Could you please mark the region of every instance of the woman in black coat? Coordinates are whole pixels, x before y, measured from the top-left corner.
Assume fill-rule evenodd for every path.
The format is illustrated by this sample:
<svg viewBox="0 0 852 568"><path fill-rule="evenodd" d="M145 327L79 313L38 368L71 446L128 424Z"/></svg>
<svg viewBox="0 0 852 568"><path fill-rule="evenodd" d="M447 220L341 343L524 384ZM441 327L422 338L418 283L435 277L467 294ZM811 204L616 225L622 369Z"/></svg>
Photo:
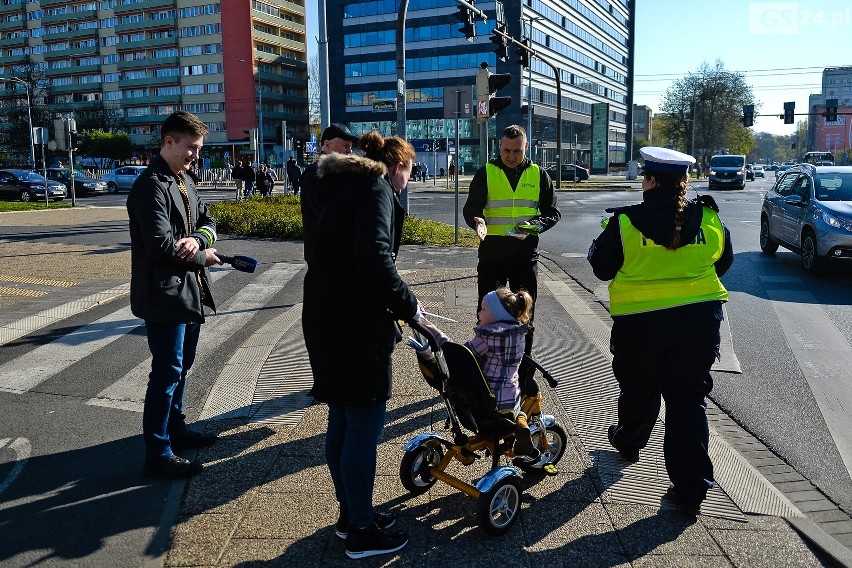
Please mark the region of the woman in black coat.
<svg viewBox="0 0 852 568"><path fill-rule="evenodd" d="M319 166L319 198L323 206L316 230L315 261L310 266L304 282L303 330L314 379L312 395L329 406L325 453L341 510L337 526L337 536L346 537L347 554L354 558L397 551L409 542L406 533L388 530L394 522L393 516L375 512L372 501L378 439L384 425L386 404L391 394L391 354L402 335L396 320L408 321L419 317L417 299L398 273L394 263L400 241L404 211L396 196L408 184L415 152L409 143L397 137L384 138L373 130L360 138L358 144L367 156L331 154L322 157Z"/></svg>

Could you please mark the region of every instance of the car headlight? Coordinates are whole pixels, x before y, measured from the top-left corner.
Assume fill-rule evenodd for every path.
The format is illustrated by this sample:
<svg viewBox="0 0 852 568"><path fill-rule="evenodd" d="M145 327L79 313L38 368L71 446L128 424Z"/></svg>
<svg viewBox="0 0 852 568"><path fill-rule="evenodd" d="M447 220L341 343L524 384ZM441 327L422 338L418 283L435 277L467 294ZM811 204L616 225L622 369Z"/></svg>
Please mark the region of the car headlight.
<svg viewBox="0 0 852 568"><path fill-rule="evenodd" d="M847 220L833 215L827 212L823 212L822 217L825 223L832 227L844 230L848 232L852 232L852 221Z"/></svg>
<svg viewBox="0 0 852 568"><path fill-rule="evenodd" d="M709 175L717 175L717 172L715 170L711 169L709 171Z"/></svg>
<svg viewBox="0 0 852 568"><path fill-rule="evenodd" d="M737 170L737 175L743 175L744 173L744 171L743 170L739 170L738 172Z"/></svg>

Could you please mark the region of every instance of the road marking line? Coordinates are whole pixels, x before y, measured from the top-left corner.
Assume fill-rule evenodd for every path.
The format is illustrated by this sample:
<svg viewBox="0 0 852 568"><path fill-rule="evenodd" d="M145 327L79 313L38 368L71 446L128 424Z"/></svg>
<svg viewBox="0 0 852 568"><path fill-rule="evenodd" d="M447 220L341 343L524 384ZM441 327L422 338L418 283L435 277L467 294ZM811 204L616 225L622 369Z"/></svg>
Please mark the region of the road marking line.
<svg viewBox="0 0 852 568"><path fill-rule="evenodd" d="M244 327L258 311L303 268L303 264L276 263L259 275L226 302L219 306L219 314L208 316L208 323L202 326L202 334L197 351L196 360L203 360L209 357L234 334ZM89 400L85 404L136 412L142 412L151 364L150 355L130 371ZM241 352L242 347L236 351Z"/></svg>
<svg viewBox="0 0 852 568"><path fill-rule="evenodd" d="M99 305L115 300L129 294L129 283L125 283L113 288L92 294L83 298L44 310L35 314L10 323L0 327L0 347L40 329L77 314L81 313Z"/></svg>

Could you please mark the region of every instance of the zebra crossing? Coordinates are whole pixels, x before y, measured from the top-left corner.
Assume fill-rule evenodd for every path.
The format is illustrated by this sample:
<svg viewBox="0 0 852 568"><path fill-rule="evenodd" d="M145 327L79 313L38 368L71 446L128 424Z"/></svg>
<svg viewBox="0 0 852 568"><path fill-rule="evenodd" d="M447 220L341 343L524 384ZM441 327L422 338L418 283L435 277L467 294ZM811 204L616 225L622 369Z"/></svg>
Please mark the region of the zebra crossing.
<svg viewBox="0 0 852 568"><path fill-rule="evenodd" d="M0 365L0 392L22 395L36 389L45 382L61 376L70 366L91 355L108 354L111 344L131 333L145 323L131 314L129 305L116 305L116 309L103 317L75 329ZM300 263L273 263L230 297L219 303L217 313L209 315L204 326L196 357L197 362L211 357L219 347L248 325L253 317L305 267ZM131 369L93 396L81 398L88 405L141 413L152 358L145 349L146 356ZM71 310L66 304L3 326L10 331L2 338L7 343L84 311L94 306L91 298ZM215 282L234 274L233 270L217 268L211 270L211 277ZM126 296L129 287L124 285L110 291L108 297L112 300ZM104 300L102 292L98 299Z"/></svg>

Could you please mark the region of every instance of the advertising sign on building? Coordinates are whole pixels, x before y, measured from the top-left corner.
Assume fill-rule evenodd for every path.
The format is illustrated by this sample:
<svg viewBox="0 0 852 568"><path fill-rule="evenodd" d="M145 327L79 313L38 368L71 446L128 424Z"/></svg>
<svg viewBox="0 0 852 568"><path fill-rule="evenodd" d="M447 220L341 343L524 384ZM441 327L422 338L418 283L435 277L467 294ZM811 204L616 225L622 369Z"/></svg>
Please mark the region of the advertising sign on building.
<svg viewBox="0 0 852 568"><path fill-rule="evenodd" d="M609 146L608 142L609 120L609 103L596 103L592 105L592 128L591 151L591 174L606 174L608 170L608 158Z"/></svg>
<svg viewBox="0 0 852 568"><path fill-rule="evenodd" d="M395 111L396 109L396 99L376 99L372 101L372 112Z"/></svg>

